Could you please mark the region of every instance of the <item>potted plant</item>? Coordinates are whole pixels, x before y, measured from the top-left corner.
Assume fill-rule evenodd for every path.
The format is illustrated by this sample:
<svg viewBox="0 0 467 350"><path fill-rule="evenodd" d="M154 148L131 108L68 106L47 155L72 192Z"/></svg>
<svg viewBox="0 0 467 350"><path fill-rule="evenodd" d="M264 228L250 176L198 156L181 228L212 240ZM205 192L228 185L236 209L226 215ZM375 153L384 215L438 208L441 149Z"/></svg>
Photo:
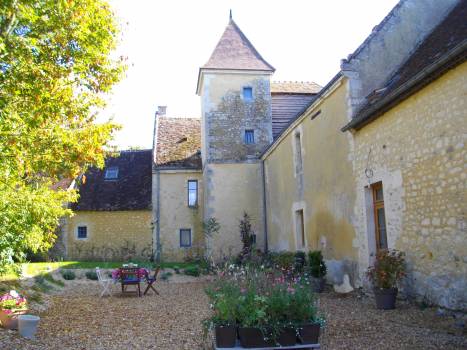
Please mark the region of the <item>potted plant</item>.
<svg viewBox="0 0 467 350"><path fill-rule="evenodd" d="M241 289L241 294L238 300L237 308L238 333L241 346L245 348L266 347L275 345L271 335L271 329L268 323L266 310L267 306L267 300L265 296L260 294L254 284L250 283Z"/></svg>
<svg viewBox="0 0 467 350"><path fill-rule="evenodd" d="M314 292L320 293L324 290L325 282L325 277L327 270L321 251L311 251L308 253L309 265L309 272L311 276L311 284Z"/></svg>
<svg viewBox="0 0 467 350"><path fill-rule="evenodd" d="M367 275L370 281L373 285L377 309L382 309L386 310L395 308L395 304L398 291L397 285L405 275L405 253L395 250L381 250L376 255L375 263L367 269Z"/></svg>
<svg viewBox="0 0 467 350"><path fill-rule="evenodd" d="M266 311L268 319L268 322L271 328L272 338L281 346L292 346L296 344L296 338L297 338L295 325L291 322L289 309L291 301L291 295L294 291L294 288L289 286L285 283L276 283L271 287L270 291L267 295L267 306Z"/></svg>
<svg viewBox="0 0 467 350"><path fill-rule="evenodd" d="M27 312L27 300L12 289L10 292L5 294L0 297L0 321L3 327L9 329L18 329L18 316Z"/></svg>
<svg viewBox="0 0 467 350"><path fill-rule="evenodd" d="M212 308L214 312L213 316L204 321L207 328L214 328L215 333L216 345L219 348L231 348L235 346L237 335L236 316L237 304L240 294L240 288L235 284L230 281L220 280L214 286L207 288L206 292L211 303Z"/></svg>

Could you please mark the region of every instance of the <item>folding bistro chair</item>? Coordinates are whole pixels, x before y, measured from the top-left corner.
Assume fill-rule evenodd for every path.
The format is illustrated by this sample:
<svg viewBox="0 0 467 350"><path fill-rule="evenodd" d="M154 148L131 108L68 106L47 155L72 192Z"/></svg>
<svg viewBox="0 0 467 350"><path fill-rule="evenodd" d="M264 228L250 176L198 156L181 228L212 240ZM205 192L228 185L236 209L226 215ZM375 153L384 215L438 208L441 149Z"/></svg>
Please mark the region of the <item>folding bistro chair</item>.
<svg viewBox="0 0 467 350"><path fill-rule="evenodd" d="M137 290L138 296L141 296L140 283L139 272L139 268L123 268L119 271L121 271L121 283L122 293L126 292L125 291L125 287L128 285L133 285L137 286Z"/></svg>
<svg viewBox="0 0 467 350"><path fill-rule="evenodd" d="M149 272L146 276L146 278L147 286L143 294L146 295L150 288L151 289L158 295L159 295L159 292L154 288L153 284L157 281L157 277L160 270L160 267L157 267L154 272L153 276L149 276Z"/></svg>
<svg viewBox="0 0 467 350"><path fill-rule="evenodd" d="M111 285L113 281L112 279L108 278L104 278L101 271L99 267L96 267L96 272L98 279L98 281L102 288L102 291L100 295L101 299L105 294L109 294L107 295L112 296L111 289Z"/></svg>

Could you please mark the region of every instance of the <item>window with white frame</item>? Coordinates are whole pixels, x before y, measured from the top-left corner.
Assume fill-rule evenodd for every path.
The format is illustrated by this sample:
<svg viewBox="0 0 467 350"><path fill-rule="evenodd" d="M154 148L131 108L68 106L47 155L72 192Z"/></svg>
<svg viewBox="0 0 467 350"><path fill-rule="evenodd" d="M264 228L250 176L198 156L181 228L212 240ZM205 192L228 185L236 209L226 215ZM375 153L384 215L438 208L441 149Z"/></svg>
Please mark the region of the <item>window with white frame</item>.
<svg viewBox="0 0 467 350"><path fill-rule="evenodd" d="M255 142L254 134L254 130L250 129L246 130L245 129L244 139L244 143L247 144L254 144Z"/></svg>
<svg viewBox="0 0 467 350"><path fill-rule="evenodd" d="M88 231L87 226L83 226L78 226L76 232L77 238L80 239L87 239L88 237Z"/></svg>
<svg viewBox="0 0 467 350"><path fill-rule="evenodd" d="M188 206L191 207L196 207L198 204L198 181L196 180L188 180Z"/></svg>
<svg viewBox="0 0 467 350"><path fill-rule="evenodd" d="M180 229L180 247L191 247L191 229Z"/></svg>

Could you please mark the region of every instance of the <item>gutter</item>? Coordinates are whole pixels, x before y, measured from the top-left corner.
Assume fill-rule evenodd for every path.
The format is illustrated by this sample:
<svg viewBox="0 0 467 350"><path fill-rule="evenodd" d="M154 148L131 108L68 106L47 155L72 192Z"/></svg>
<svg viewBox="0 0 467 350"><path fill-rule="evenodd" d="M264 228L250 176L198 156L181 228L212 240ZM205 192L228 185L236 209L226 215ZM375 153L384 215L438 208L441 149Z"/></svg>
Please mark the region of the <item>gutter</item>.
<svg viewBox="0 0 467 350"><path fill-rule="evenodd" d="M423 68L420 72L370 107L352 120L340 130L343 132L353 129L358 130L392 108L394 106L421 89L440 76L446 71L464 62L467 58L467 39L466 39L446 54L427 67Z"/></svg>

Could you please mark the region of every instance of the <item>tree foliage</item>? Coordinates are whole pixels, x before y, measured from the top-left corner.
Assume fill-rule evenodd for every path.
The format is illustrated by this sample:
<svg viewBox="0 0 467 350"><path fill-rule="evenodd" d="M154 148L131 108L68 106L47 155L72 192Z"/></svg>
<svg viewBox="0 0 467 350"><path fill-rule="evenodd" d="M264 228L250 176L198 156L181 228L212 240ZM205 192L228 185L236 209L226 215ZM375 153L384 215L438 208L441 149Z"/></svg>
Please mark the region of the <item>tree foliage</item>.
<svg viewBox="0 0 467 350"><path fill-rule="evenodd" d="M70 213L64 204L77 199L76 192L58 185L66 179L74 179L90 166L103 166L108 143L117 127L111 121L99 124L95 121L98 111L104 106L105 95L121 77L124 69L124 59L113 57L112 52L117 43L118 29L115 18L107 2L103 0L4 0L0 2L0 272L9 264L22 259L26 250L38 251L49 248L53 243L59 218Z"/></svg>

